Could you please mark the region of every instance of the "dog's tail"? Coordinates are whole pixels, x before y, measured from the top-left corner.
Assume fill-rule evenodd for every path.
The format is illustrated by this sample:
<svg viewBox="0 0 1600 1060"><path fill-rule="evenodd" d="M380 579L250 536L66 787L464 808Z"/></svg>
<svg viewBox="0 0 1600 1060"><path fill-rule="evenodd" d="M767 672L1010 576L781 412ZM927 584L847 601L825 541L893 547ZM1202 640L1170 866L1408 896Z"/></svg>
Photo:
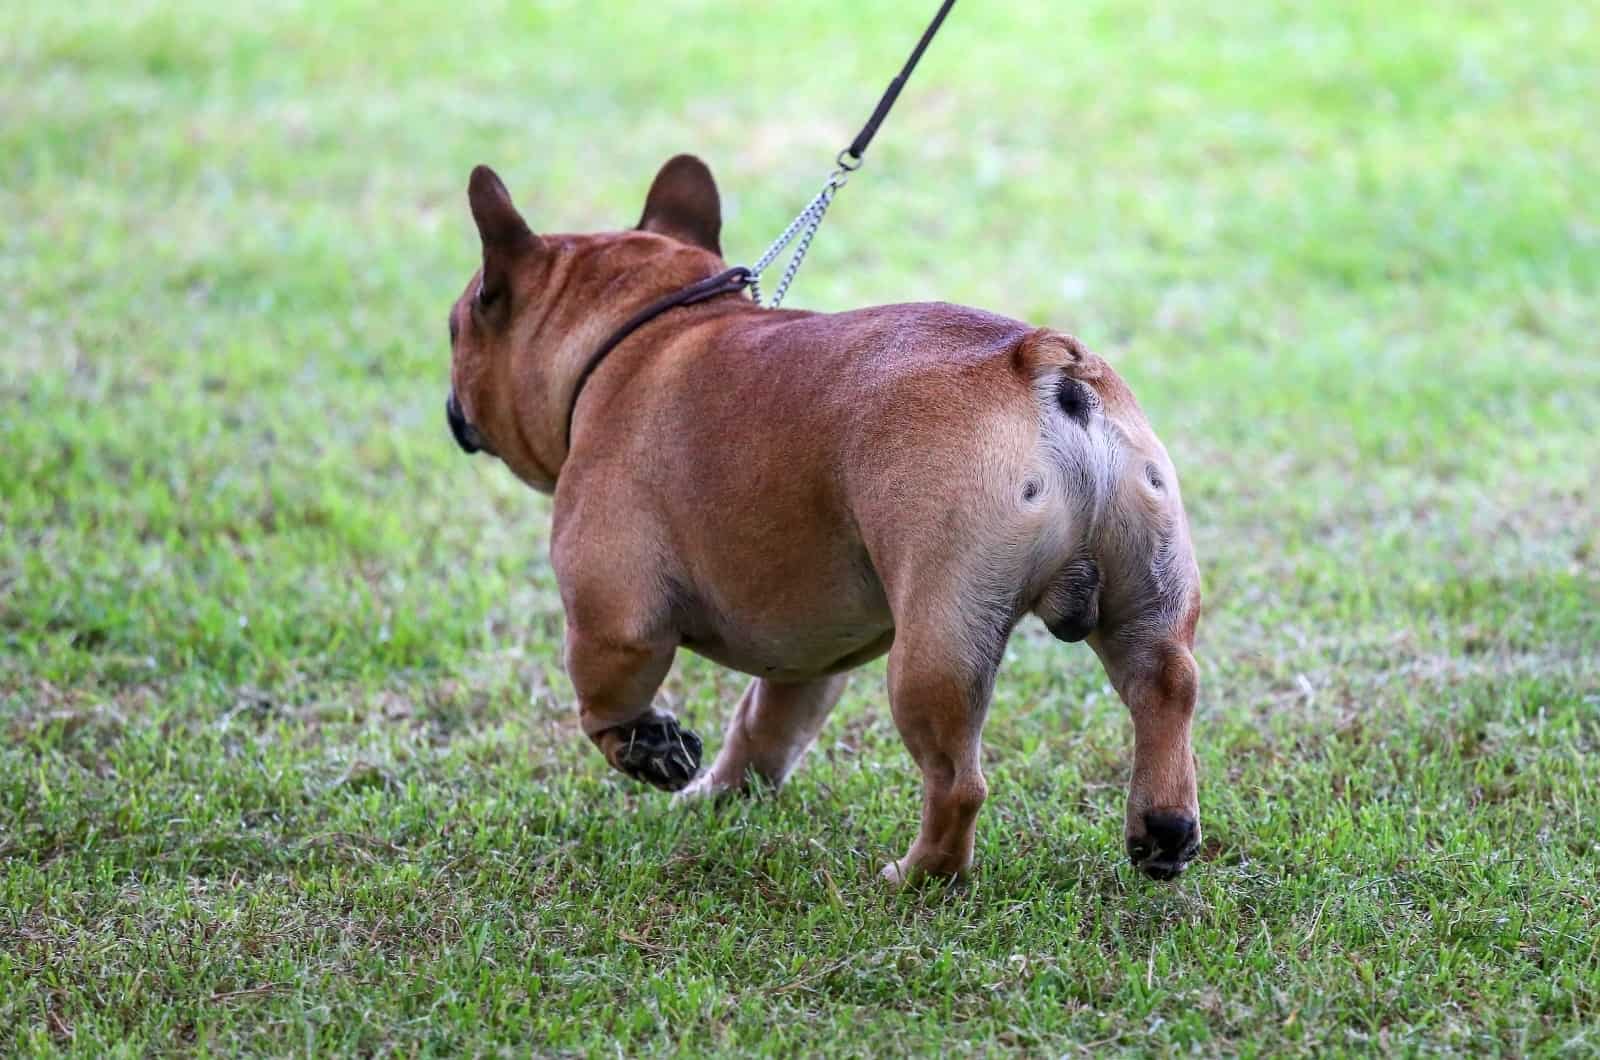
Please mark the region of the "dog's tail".
<svg viewBox="0 0 1600 1060"><path fill-rule="evenodd" d="M1073 335L1047 328L1036 328L1021 337L1012 353L1017 367L1024 376L1036 379L1045 374L1065 374L1085 380L1099 379L1105 371L1105 363Z"/></svg>
<svg viewBox="0 0 1600 1060"><path fill-rule="evenodd" d="M1072 534L1074 553L1052 576L1031 609L1061 641L1077 642L1086 638L1100 623L1101 570L1088 547L1109 489L1110 454L1090 426L1101 401L1097 386L1107 375L1106 364L1071 335L1041 327L1023 336L1014 352L1016 370L1030 384L1041 409L1046 413L1045 443L1052 454L1048 461L1059 468L1079 528Z"/></svg>
<svg viewBox="0 0 1600 1060"><path fill-rule="evenodd" d="M1118 387L1118 381L1104 361L1071 335L1046 328L1038 328L1022 336L1013 352L1014 366L1021 377L1029 383L1044 409L1061 412L1080 429L1087 431L1094 413L1101 407L1101 389Z"/></svg>

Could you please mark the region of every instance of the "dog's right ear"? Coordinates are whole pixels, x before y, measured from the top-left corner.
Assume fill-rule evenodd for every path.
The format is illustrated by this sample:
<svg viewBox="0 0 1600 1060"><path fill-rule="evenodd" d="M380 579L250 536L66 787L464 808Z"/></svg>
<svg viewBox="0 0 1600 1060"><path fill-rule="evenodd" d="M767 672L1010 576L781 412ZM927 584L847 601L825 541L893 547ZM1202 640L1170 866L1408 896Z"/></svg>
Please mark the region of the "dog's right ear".
<svg viewBox="0 0 1600 1060"><path fill-rule="evenodd" d="M481 304L490 305L506 291L512 267L522 256L537 249L539 241L515 207L503 182L489 166L479 165L473 169L468 186L469 205L481 238L483 255L482 279L478 297Z"/></svg>
<svg viewBox="0 0 1600 1060"><path fill-rule="evenodd" d="M694 155L680 154L667 161L660 169L650 188L638 229L663 234L703 248L721 256L719 239L721 226L720 197L710 169Z"/></svg>

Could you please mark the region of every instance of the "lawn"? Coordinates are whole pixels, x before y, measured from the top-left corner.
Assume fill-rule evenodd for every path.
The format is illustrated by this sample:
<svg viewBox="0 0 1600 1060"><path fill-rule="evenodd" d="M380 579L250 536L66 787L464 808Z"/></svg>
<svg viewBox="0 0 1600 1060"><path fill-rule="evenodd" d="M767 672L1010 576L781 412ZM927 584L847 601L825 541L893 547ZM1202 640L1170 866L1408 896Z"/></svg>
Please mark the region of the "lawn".
<svg viewBox="0 0 1600 1060"><path fill-rule="evenodd" d="M723 185L729 258L751 260L816 189L936 4L798 4L11 0L0 17L0 1054L745 1053L1600 1053L1600 10L1591 4L961 3L818 237L788 304L821 310L931 297L979 305L1076 333L1127 377L1179 466L1206 590L1196 737L1206 844L1191 872L1170 885L1142 879L1120 854L1132 726L1090 653L1024 623L1009 648L985 736L990 791L970 882L888 893L875 872L912 839L921 783L888 718L881 662L863 670L792 785L774 797L687 809L613 774L579 734L559 651L563 620L546 553L549 506L489 459L464 459L445 431L446 310L476 264L464 187L473 163L496 165L535 228L565 231L629 226L659 162L684 149L707 158ZM683 654L663 695L714 746L744 679Z"/></svg>

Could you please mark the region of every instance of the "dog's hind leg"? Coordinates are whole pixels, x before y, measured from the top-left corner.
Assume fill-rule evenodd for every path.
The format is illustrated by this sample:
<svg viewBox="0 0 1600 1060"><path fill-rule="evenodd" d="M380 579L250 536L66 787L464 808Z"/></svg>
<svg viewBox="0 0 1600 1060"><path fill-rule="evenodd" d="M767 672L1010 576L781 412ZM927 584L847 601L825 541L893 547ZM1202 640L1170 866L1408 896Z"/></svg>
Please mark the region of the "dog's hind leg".
<svg viewBox="0 0 1600 1060"><path fill-rule="evenodd" d="M975 619L980 628L951 631L936 625L901 626L888 663L892 716L906 745L923 774L924 794L919 834L905 856L883 867L883 877L893 883L901 883L921 875L954 876L964 873L972 864L976 818L988 792L981 768L981 731L999 657L1010 629L998 613Z"/></svg>
<svg viewBox="0 0 1600 1060"><path fill-rule="evenodd" d="M1191 730L1198 689L1198 669L1190 650L1192 635L1153 639L1125 639L1097 634L1090 639L1116 690L1129 708L1134 728L1134 764L1130 782L1125 827L1126 849L1132 862L1149 876L1165 880L1179 876L1198 852L1201 836L1198 814L1197 782Z"/></svg>
<svg viewBox="0 0 1600 1060"><path fill-rule="evenodd" d="M751 681L729 721L722 747L712 766L680 795L690 797L745 789L752 778L775 787L781 785L813 742L846 685L847 675L837 674L801 683L776 683L762 678Z"/></svg>

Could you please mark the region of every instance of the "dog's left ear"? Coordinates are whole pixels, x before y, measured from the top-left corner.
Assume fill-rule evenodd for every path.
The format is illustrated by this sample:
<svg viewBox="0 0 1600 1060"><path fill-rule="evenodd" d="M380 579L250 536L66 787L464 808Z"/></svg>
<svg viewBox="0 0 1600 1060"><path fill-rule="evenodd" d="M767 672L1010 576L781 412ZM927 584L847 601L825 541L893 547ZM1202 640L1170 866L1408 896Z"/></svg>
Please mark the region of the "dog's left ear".
<svg viewBox="0 0 1600 1060"><path fill-rule="evenodd" d="M719 239L721 222L719 193L708 167L694 155L679 154L664 164L653 181L637 228L669 236L701 247L721 256Z"/></svg>
<svg viewBox="0 0 1600 1060"><path fill-rule="evenodd" d="M486 165L478 165L471 173L468 190L469 206L481 237L483 258L479 299L483 305L490 305L508 288L513 270L523 256L540 248L541 244L515 207L504 184L495 172Z"/></svg>

